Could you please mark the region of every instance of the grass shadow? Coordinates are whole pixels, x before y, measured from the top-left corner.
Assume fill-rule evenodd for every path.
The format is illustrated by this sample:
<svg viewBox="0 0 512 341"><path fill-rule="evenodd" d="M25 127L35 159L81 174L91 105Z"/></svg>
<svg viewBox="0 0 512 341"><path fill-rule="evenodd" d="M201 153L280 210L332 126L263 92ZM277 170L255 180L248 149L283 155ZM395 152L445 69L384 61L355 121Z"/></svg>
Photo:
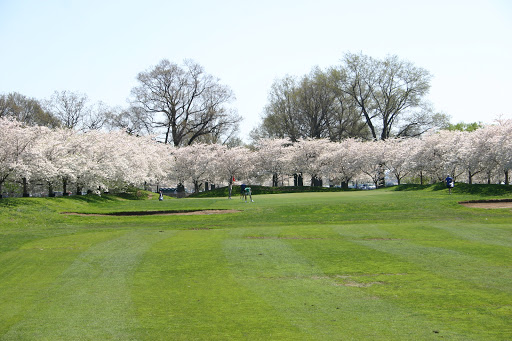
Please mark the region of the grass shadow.
<svg viewBox="0 0 512 341"><path fill-rule="evenodd" d="M486 196L497 196L512 195L512 186L508 185L501 185L493 184L489 185L485 184L473 184L457 183L454 189L454 193L463 194L468 194Z"/></svg>
<svg viewBox="0 0 512 341"><path fill-rule="evenodd" d="M430 187L430 185L411 184L402 184L400 185L394 186L393 189L395 191L413 191L424 190Z"/></svg>
<svg viewBox="0 0 512 341"><path fill-rule="evenodd" d="M148 200L149 196L152 192L142 191L137 191L135 192L129 192L110 194L97 195L97 194L76 195L66 196L37 198L33 197L23 198L19 197L7 198L0 198L0 207L11 208L21 206L37 205L42 200L52 200L61 199L84 203L93 204L109 203L121 200Z"/></svg>
<svg viewBox="0 0 512 341"><path fill-rule="evenodd" d="M357 189L344 189L335 187L305 186L286 186L274 187L255 185L249 185L252 195L265 194L295 193L316 192L329 192L352 191L357 191ZM229 191L228 187L221 187L213 190L196 193L191 194L189 197L193 197L197 198L204 197L221 197L229 195ZM232 196L240 195L240 185L232 186Z"/></svg>
<svg viewBox="0 0 512 341"><path fill-rule="evenodd" d="M485 196L497 196L512 195L512 186L508 185L489 184L476 184L456 183L453 189L453 193L462 194L467 194ZM405 184L399 185L394 187L393 190L398 191L413 191L430 190L434 191L447 190L447 188L444 182L438 182L438 183L426 185L412 184Z"/></svg>
<svg viewBox="0 0 512 341"><path fill-rule="evenodd" d="M25 206L34 205L35 203L28 198L0 198L0 207L11 208L21 206Z"/></svg>
<svg viewBox="0 0 512 341"><path fill-rule="evenodd" d="M64 197L68 200L71 200L77 202L90 203L88 204L95 203L93 204L99 203L103 203L117 201L117 196L113 195L104 195L100 196L95 194L88 194L86 195L77 195L66 197Z"/></svg>

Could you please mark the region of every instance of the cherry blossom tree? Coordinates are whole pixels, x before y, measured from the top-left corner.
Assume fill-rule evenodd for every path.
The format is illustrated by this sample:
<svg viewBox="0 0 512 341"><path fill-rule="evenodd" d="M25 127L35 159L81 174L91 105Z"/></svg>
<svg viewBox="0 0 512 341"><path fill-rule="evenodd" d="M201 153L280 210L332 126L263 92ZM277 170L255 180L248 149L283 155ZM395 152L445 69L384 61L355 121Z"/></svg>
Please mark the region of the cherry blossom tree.
<svg viewBox="0 0 512 341"><path fill-rule="evenodd" d="M137 147L137 155L131 158L132 162L131 167L136 168L144 169L146 173L145 177L133 182L133 184L144 182L144 183L153 182L159 184L167 178L174 164L174 162L171 154L174 149L172 146L157 142L156 138L151 136L145 137L140 137L130 136L131 139Z"/></svg>
<svg viewBox="0 0 512 341"><path fill-rule="evenodd" d="M412 156L418 144L419 139L406 139L400 138L398 139L390 139L386 140L384 151L384 163L386 168L393 174L396 179L398 184L400 185L402 179L411 173L412 169Z"/></svg>
<svg viewBox="0 0 512 341"><path fill-rule="evenodd" d="M83 145L89 147L83 151L86 163L77 173L82 184L91 188L100 187L106 189L112 186L121 188L123 185L142 186L147 182L162 179L169 170L172 164L168 152L169 147L158 143L150 137L139 137L131 136L123 132L109 132L92 131L81 135Z"/></svg>
<svg viewBox="0 0 512 341"><path fill-rule="evenodd" d="M509 174L512 167L512 120L508 120L498 119L496 125L484 128L490 130L493 137L492 144L486 151L487 153L491 152L497 165L497 170L504 175L504 183L509 186L510 182L510 178Z"/></svg>
<svg viewBox="0 0 512 341"><path fill-rule="evenodd" d="M411 155L411 161L413 165L413 169L420 175L420 183L424 184L424 177L428 176L438 181L444 179L448 173L455 179L462 173L455 162L457 157L458 143L457 137L460 132L442 130L438 132L434 132L420 138L420 142L418 147L414 149Z"/></svg>
<svg viewBox="0 0 512 341"><path fill-rule="evenodd" d="M289 148L290 152L285 159L289 173L290 174L294 174L298 177L302 177L305 173L311 176L311 186L322 186L322 165L320 161L322 153L327 149L330 142L325 139L301 139ZM297 181L296 185L301 186L300 181Z"/></svg>
<svg viewBox="0 0 512 341"><path fill-rule="evenodd" d="M194 144L194 145L176 148L173 154L174 156L174 173L177 179L178 183L183 185L186 181L191 181L194 187L195 193L199 192L202 184L211 181L213 177L212 172L212 165L216 156L216 150L215 145L201 144Z"/></svg>
<svg viewBox="0 0 512 341"><path fill-rule="evenodd" d="M327 145L325 150L320 157L320 161L322 165L322 172L327 175L328 175L331 180L340 182L342 187L343 188L347 189L349 182L357 176L360 171L358 165L357 161L362 143L355 139L347 139L337 143L331 143Z"/></svg>
<svg viewBox="0 0 512 341"><path fill-rule="evenodd" d="M220 146L217 151L215 165L216 163L216 168L217 178L228 182L229 192L229 200L232 196L232 185L236 179L247 179L253 168L252 162L249 162L250 158L250 152L247 148L241 147L229 148L224 146Z"/></svg>
<svg viewBox="0 0 512 341"><path fill-rule="evenodd" d="M257 150L254 154L254 160L255 168L259 170L262 173L272 175L272 186L276 187L279 186L279 176L282 176L285 170L284 156L289 152L289 148L292 142L287 139L263 139L258 141L256 146Z"/></svg>
<svg viewBox="0 0 512 341"><path fill-rule="evenodd" d="M28 195L26 191L26 183L31 174L32 169L29 167L30 159L29 151L31 146L37 138L39 131L43 128L39 127L30 127L24 126L19 122L11 118L4 118L0 117L0 150L0 199L2 196L2 186L8 178L15 179L19 178L23 180L24 186L24 195Z"/></svg>
<svg viewBox="0 0 512 341"><path fill-rule="evenodd" d="M69 168L71 154L69 150L70 144L76 133L70 129L59 129L47 130L39 135L31 149L32 151L31 167L37 170L37 178L48 185L48 196L54 196L54 189L57 183L62 181L65 178L69 178L72 176L70 166Z"/></svg>
<svg viewBox="0 0 512 341"><path fill-rule="evenodd" d="M360 171L364 174L368 176L377 188L384 186L383 181L384 176L383 174L385 165L385 158L386 142L383 140L378 140L376 141L369 141L362 143L357 161Z"/></svg>
<svg viewBox="0 0 512 341"><path fill-rule="evenodd" d="M465 171L469 185L472 184L474 176L484 171L486 161L489 161L489 153L484 150L488 148L489 130L483 129L479 129L471 133L466 131L457 133L458 148L454 160L455 164L460 167ZM490 164L491 168L496 165Z"/></svg>

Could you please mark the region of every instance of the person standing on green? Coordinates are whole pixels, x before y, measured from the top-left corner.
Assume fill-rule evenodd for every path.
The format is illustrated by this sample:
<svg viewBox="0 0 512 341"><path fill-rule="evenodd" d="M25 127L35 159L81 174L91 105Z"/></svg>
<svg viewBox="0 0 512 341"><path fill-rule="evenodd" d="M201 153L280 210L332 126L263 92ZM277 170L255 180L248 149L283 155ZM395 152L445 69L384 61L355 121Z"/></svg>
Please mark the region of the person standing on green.
<svg viewBox="0 0 512 341"><path fill-rule="evenodd" d="M250 198L250 201L253 202L254 202L252 198L251 188L249 187L245 187L244 190L244 194L245 202L247 202L247 196L251 197Z"/></svg>
<svg viewBox="0 0 512 341"><path fill-rule="evenodd" d="M245 188L247 187L243 182L240 187L240 198L244 197L245 193Z"/></svg>
<svg viewBox="0 0 512 341"><path fill-rule="evenodd" d="M446 181L446 185L449 190L449 194L451 194L451 190L454 186L454 182L452 177L449 175L448 175L445 180Z"/></svg>

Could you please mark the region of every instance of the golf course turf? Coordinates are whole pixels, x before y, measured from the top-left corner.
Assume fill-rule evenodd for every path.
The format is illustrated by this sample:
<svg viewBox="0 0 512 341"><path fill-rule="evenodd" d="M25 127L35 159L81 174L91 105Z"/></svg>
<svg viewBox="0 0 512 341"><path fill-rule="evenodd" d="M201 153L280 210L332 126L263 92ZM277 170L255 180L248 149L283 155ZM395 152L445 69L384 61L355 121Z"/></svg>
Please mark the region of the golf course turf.
<svg viewBox="0 0 512 341"><path fill-rule="evenodd" d="M512 198L512 192L477 193L455 189L451 195L439 186L402 187L371 191L319 192L253 195L254 203L246 203L238 198L214 197L158 200L158 196L95 196L48 198L0 198L0 340L438 340L512 340L512 210L508 208L489 209L466 207L458 203L463 201ZM150 213L210 211L218 214L154 214Z"/></svg>

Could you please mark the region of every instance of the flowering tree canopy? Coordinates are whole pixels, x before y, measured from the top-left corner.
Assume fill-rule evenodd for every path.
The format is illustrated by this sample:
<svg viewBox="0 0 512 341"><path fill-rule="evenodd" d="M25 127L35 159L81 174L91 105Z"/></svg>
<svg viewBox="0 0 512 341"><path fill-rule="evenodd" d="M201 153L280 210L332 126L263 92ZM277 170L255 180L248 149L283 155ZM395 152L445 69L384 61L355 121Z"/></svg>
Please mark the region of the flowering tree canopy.
<svg viewBox="0 0 512 341"><path fill-rule="evenodd" d="M195 191L200 191L203 184L227 184L230 188L235 182L260 183L278 186L278 178L294 177L297 185L302 185L303 176L310 176L310 185L319 186L325 184L346 186L350 181L373 182L380 187L384 175L398 183L407 177L420 177L421 180L440 181L449 174L458 181L475 182L500 182L509 183L509 173L512 166L512 121L501 121L496 124L483 127L472 132L442 130L418 138L365 141L346 139L340 142L333 142L323 139L306 139L295 142L285 139L265 139L258 141L254 148L238 147L231 148L217 144L196 144L179 148L157 142L153 137L137 137L123 132L91 130L85 133L69 129L29 126L10 118L0 118L0 191L5 183L22 183L25 194L28 185L37 183L46 186L48 195L52 195L55 188L62 188L62 192L68 192L72 183L77 192L132 186L140 187L150 184L178 184L184 187L191 185Z"/></svg>

